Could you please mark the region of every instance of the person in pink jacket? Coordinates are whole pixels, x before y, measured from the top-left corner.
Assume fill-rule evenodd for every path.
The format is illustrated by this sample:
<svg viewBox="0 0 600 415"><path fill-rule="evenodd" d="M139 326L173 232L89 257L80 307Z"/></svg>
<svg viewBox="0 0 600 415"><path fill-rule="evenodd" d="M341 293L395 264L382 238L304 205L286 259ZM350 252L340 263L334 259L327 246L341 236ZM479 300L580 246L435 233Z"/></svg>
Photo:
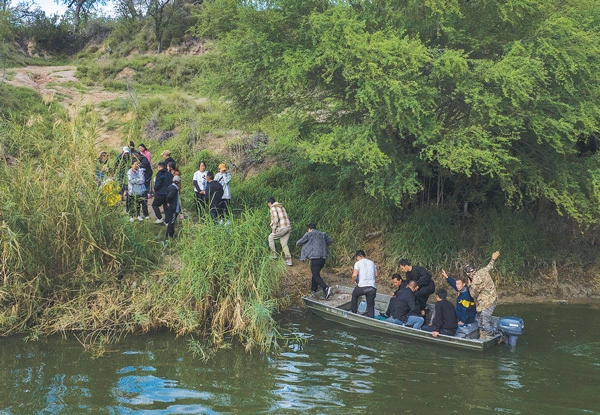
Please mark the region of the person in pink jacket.
<svg viewBox="0 0 600 415"><path fill-rule="evenodd" d="M152 164L152 156L150 152L144 144L139 144L138 149L141 154L148 159L149 163Z"/></svg>

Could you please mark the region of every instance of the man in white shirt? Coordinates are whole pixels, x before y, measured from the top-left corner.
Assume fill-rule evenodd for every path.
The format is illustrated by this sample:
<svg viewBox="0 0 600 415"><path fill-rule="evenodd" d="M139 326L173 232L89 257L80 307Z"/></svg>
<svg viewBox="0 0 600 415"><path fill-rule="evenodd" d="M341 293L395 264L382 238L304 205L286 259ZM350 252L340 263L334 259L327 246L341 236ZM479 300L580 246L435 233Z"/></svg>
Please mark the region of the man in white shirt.
<svg viewBox="0 0 600 415"><path fill-rule="evenodd" d="M372 318L374 317L376 290L376 285L377 269L375 263L366 257L364 250L360 250L355 253L356 261L352 275L352 279L356 286L352 293L351 306L351 310L353 313L357 313L358 307L358 298L364 295L366 297L367 309L365 315Z"/></svg>

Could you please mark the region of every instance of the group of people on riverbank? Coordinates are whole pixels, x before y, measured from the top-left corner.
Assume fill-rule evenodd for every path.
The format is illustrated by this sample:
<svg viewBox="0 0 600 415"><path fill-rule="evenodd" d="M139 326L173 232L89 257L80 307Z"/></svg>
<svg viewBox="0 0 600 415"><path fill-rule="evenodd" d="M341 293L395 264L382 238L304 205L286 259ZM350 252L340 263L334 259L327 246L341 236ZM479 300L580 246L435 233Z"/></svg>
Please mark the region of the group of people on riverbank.
<svg viewBox="0 0 600 415"><path fill-rule="evenodd" d="M182 215L181 200L181 173L169 150L163 151L161 161L156 164L157 171L152 184L154 174L151 153L143 143L136 147L132 141L128 146L124 146L111 168L108 162L108 153L104 151L100 153L96 173L98 185L102 187L108 205L117 205L124 200L130 222L149 220L148 200L153 198L151 206L156 217L155 224L166 224L166 239L174 237L176 218ZM205 161L201 161L192 181L195 194L196 205L200 211L207 210L215 222L220 216L222 224L228 211L231 194L229 185L231 175L223 163L218 166L219 171L216 175L207 169Z"/></svg>

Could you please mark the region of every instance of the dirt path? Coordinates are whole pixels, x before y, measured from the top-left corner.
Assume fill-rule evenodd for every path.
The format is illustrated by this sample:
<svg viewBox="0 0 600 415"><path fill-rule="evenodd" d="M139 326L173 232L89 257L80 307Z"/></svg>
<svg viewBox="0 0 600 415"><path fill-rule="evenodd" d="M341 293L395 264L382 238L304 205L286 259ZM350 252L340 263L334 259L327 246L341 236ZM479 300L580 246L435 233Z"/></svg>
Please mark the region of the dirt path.
<svg viewBox="0 0 600 415"><path fill-rule="evenodd" d="M60 101L69 112L70 116L74 118L85 105L93 105L98 112L98 103L119 98L125 98L126 94L122 92L112 92L104 91L96 87L89 87L82 85L75 75L76 66L28 66L26 67L8 69L6 83L13 86L30 88L35 90L42 96L45 101ZM122 141L120 135L117 131L110 131L101 126L99 130L98 145L119 149ZM103 125L108 119L107 115L100 113L100 124Z"/></svg>

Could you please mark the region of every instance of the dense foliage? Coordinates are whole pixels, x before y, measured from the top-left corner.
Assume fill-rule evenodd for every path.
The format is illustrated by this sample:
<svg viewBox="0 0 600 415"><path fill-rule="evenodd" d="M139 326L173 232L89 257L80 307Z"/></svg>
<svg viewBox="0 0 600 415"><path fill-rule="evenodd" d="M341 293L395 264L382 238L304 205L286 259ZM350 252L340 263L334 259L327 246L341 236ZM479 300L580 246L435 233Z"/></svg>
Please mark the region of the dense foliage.
<svg viewBox="0 0 600 415"><path fill-rule="evenodd" d="M392 200L397 206L411 202L447 204L458 209L509 204L519 208L550 202L558 211L586 225L599 222L599 175L596 139L600 121L600 36L597 30L600 14L596 1L514 0L510 1L484 0L471 1L447 0L370 1L278 0L257 3L232 0L216 0L205 3L195 32L220 40L210 58L207 85L226 97L252 121L275 115L294 120L295 138L311 161L337 166L338 181L350 175L360 181L369 195Z"/></svg>

